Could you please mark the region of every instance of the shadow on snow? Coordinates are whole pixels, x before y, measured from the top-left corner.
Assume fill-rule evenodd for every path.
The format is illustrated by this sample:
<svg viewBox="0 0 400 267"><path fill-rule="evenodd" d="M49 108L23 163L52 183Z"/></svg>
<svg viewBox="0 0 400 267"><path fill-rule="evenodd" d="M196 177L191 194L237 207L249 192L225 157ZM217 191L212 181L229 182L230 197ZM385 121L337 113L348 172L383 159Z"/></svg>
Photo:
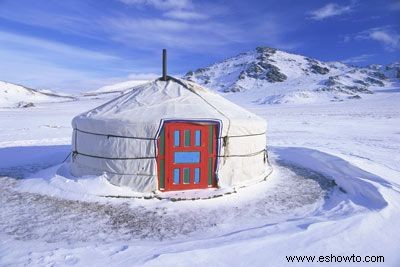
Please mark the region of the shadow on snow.
<svg viewBox="0 0 400 267"><path fill-rule="evenodd" d="M71 149L71 145L55 145L51 146L26 146L12 147L0 148L0 176L6 176L14 178L24 178L40 170L62 163L65 158L69 155Z"/></svg>

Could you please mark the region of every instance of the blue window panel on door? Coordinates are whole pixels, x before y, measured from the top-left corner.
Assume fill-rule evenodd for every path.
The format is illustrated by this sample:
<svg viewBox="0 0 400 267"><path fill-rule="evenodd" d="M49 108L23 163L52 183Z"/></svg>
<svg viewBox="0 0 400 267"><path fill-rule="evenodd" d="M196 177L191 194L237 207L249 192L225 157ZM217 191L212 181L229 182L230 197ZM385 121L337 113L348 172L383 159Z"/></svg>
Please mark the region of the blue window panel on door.
<svg viewBox="0 0 400 267"><path fill-rule="evenodd" d="M179 184L180 182L180 169L174 169L173 183L175 184Z"/></svg>
<svg viewBox="0 0 400 267"><path fill-rule="evenodd" d="M201 132L200 130L196 130L195 133L195 146L200 146L201 144Z"/></svg>
<svg viewBox="0 0 400 267"><path fill-rule="evenodd" d="M194 152L174 152L174 163L199 163L200 161L200 152L196 151Z"/></svg>
<svg viewBox="0 0 400 267"><path fill-rule="evenodd" d="M200 183L200 168L195 168L194 171L194 183L196 184Z"/></svg>
<svg viewBox="0 0 400 267"><path fill-rule="evenodd" d="M177 147L180 145L180 134L179 130L175 130L174 133L174 146Z"/></svg>

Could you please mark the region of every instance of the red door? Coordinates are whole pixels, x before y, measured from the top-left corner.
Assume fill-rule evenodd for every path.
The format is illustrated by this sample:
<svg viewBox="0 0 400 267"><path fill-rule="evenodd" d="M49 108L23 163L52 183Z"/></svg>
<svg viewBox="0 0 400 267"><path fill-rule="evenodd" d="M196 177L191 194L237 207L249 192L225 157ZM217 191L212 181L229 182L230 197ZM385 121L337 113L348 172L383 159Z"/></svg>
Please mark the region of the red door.
<svg viewBox="0 0 400 267"><path fill-rule="evenodd" d="M166 181L160 181L160 190L168 191L207 188L216 186L215 177L216 141L216 125L208 123L184 122L170 122L165 123L163 132L165 140L159 143L159 147L159 151L163 150L164 153L159 153L159 175L165 176L159 178ZM161 160L164 164L160 164ZM160 147L163 144L164 148ZM163 173L161 169L164 168Z"/></svg>

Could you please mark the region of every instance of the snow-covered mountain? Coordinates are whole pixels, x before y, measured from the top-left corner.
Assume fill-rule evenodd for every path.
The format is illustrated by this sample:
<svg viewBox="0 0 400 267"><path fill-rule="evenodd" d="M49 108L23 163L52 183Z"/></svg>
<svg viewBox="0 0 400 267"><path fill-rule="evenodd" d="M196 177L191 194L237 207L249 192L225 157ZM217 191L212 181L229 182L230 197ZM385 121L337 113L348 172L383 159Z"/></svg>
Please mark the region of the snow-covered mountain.
<svg viewBox="0 0 400 267"><path fill-rule="evenodd" d="M369 69L377 71L385 75L387 78L392 79L400 79L400 62L396 62L386 66L382 65L376 65L376 64L368 66Z"/></svg>
<svg viewBox="0 0 400 267"><path fill-rule="evenodd" d="M131 89L139 85L149 82L149 80L130 80L126 81L101 87L93 91L91 91L84 93L84 96L97 96L107 94L113 94L118 93L118 94L122 93L127 90Z"/></svg>
<svg viewBox="0 0 400 267"><path fill-rule="evenodd" d="M50 102L57 102L70 101L75 99L74 97L67 95L57 94L49 90L42 90L34 89L11 83L3 81L0 81L0 107L29 107L33 106L37 103Z"/></svg>
<svg viewBox="0 0 400 267"><path fill-rule="evenodd" d="M372 94L376 88L387 86L391 84L390 78L399 78L399 62L388 66L377 66L365 68L360 68L337 62L324 62L300 55L289 53L269 47L259 47L254 50L236 56L195 71L189 71L183 78L191 80L215 90L223 92L242 92L254 102L261 104L269 104L295 102L311 102L323 100L334 101L340 101L344 99L358 99L363 95Z"/></svg>

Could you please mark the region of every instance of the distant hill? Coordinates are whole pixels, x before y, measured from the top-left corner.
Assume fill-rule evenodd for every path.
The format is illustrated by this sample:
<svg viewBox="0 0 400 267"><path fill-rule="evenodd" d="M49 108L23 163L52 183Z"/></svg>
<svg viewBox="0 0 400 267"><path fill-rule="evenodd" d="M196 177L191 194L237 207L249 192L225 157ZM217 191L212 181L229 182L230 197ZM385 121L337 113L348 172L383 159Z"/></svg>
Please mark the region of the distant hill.
<svg viewBox="0 0 400 267"><path fill-rule="evenodd" d="M34 89L4 81L0 81L0 107L29 107L33 106L38 103L49 102L56 102L71 101L76 99L72 96L60 94L55 93L49 90L44 90Z"/></svg>

